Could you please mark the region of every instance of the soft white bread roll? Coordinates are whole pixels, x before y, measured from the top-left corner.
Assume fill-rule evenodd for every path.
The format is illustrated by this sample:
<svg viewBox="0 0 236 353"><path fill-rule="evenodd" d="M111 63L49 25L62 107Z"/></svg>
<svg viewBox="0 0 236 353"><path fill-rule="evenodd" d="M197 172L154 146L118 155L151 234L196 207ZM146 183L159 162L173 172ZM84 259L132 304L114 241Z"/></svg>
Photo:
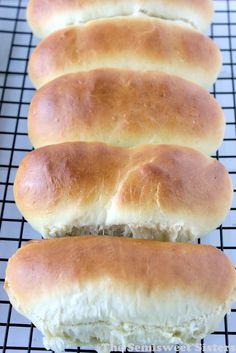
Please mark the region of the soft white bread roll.
<svg viewBox="0 0 236 353"><path fill-rule="evenodd" d="M128 346L132 344L147 345L156 344L193 344L217 328L226 313L230 311L230 306L236 298L236 270L224 253L209 245L178 244L113 237L103 237L89 236L31 242L18 251L9 261L6 273L5 288L14 307L33 322L43 332L45 347L61 353L67 345L101 346L103 344L110 344Z"/></svg>
<svg viewBox="0 0 236 353"><path fill-rule="evenodd" d="M180 24L159 19L151 19L143 17L126 17L91 21L86 25L74 26L60 30L45 38L34 51L29 62L29 75L34 85L38 88L61 75L81 71L86 71L98 68L127 68L140 70L159 71L177 75L206 87L210 87L216 79L221 66L221 55L219 49L211 39L196 31Z"/></svg>
<svg viewBox="0 0 236 353"><path fill-rule="evenodd" d="M130 147L142 144L153 143L157 144L164 143L171 143L195 148L209 155L216 151L223 139L225 125L223 112L215 99L204 88L175 76L157 72L145 72L117 69L99 69L94 71L66 75L52 81L40 89L34 96L29 110L28 121L29 136L33 145L37 148L47 145L72 141L99 141L113 144L117 146Z"/></svg>
<svg viewBox="0 0 236 353"><path fill-rule="evenodd" d="M121 0L46 0L30 0L27 11L27 19L35 35L41 38L61 28L69 25L73 25L101 18L141 14L173 20L178 20L201 31L205 31L211 22L213 15L213 0Z"/></svg>
<svg viewBox="0 0 236 353"><path fill-rule="evenodd" d="M131 149L121 148L99 143L73 142L62 144L46 146L29 153L22 161L16 175L14 186L15 201L20 210L29 223L45 237L86 234L90 233L121 234L127 236L150 238L175 241L191 241L211 231L223 221L230 207L232 200L232 185L230 177L224 167L218 161L190 148L173 145L146 145Z"/></svg>

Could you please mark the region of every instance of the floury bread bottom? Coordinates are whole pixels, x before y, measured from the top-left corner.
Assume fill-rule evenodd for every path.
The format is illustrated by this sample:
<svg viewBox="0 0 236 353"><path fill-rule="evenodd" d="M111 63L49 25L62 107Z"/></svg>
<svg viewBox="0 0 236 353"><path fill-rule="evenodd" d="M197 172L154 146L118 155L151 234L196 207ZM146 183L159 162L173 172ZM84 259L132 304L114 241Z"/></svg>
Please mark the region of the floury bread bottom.
<svg viewBox="0 0 236 353"><path fill-rule="evenodd" d="M36 36L40 38L44 37L53 32L59 29L67 26L85 22L100 18L134 15L146 13L148 16L163 18L176 21L180 21L189 26L192 26L203 32L205 32L211 21L213 16L213 4L212 0L184 0L180 1L172 0L118 0L95 0L85 1L71 0L67 1L55 0L30 0L27 9L27 16L28 22Z"/></svg>
<svg viewBox="0 0 236 353"><path fill-rule="evenodd" d="M233 265L223 253L212 246L206 245L163 243L156 241L115 237L103 237L89 236L31 242L19 250L9 261L6 273L5 288L14 307L33 322L43 332L45 347L61 353L67 345L78 345L98 347L105 344L122 345L124 348L131 343L142 345L161 344L193 344L216 329L236 297L236 272Z"/></svg>
<svg viewBox="0 0 236 353"><path fill-rule="evenodd" d="M190 148L173 145L144 145L129 149L116 147L102 143L73 142L43 147L28 154L21 163L17 173L14 185L14 195L17 206L28 222L45 237L53 237L69 235L100 234L139 237L150 239L177 241L192 241L213 230L222 223L231 205L233 192L231 180L225 168L218 161Z"/></svg>

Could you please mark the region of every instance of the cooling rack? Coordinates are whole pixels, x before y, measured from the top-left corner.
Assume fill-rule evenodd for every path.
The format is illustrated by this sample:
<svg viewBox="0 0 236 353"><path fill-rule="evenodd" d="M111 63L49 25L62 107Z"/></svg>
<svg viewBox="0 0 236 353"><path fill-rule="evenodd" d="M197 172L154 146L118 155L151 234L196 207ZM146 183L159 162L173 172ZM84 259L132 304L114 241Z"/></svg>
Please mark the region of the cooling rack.
<svg viewBox="0 0 236 353"><path fill-rule="evenodd" d="M6 265L9 257L25 242L31 239L36 239L40 237L21 216L14 203L12 188L16 171L20 161L32 148L27 136L27 112L34 90L27 76L27 69L28 59L37 42L27 25L25 15L27 0L0 0L0 137L0 221L1 225L0 238L0 353L14 353L21 352L28 353L36 351L41 352L45 351L42 344L42 336L34 326L15 311L10 304L3 288ZM223 145L214 157L220 160L229 171L234 183L234 195L235 197L236 174L236 36L236 0L214 0L216 12L209 34L217 42L221 49L224 63L220 76L216 84L212 87L211 91L223 107L226 119L226 131ZM220 352L236 352L236 302L230 315L226 315L217 331L202 341L201 352L215 351ZM201 243L210 243L225 252L236 265L236 203L235 198L229 214L223 225L203 239ZM91 353L95 351L84 348L67 349L66 352L86 352ZM197 350L193 347L191 353Z"/></svg>

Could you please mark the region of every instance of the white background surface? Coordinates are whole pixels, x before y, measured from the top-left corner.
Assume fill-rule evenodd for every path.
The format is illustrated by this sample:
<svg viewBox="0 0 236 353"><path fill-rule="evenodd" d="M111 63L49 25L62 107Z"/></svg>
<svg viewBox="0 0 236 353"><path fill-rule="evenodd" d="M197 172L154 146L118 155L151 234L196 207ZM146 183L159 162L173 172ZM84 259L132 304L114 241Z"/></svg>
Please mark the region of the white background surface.
<svg viewBox="0 0 236 353"><path fill-rule="evenodd" d="M5 353L43 351L41 334L25 319L14 311L9 304L8 299L3 289L4 276L7 260L21 244L28 240L40 237L22 218L14 203L12 189L14 178L18 164L24 155L32 148L27 136L27 110L34 90L27 76L27 59L37 42L32 36L25 20L25 8L28 0L0 0L0 97L2 97L0 119L0 205L2 213L2 226L0 234L0 352ZM224 109L227 124L224 142L216 156L226 167L229 171L233 180L235 192L236 178L236 127L235 123L236 55L236 0L225 1L215 0L215 7L216 11L213 25L209 32L222 50L224 64L219 78L212 91ZM232 208L222 227L202 239L202 243L208 243L222 248L236 265L236 204L235 196ZM226 317L219 327L216 333L209 336L204 340L204 344L234 345L235 349L229 352L236 352L236 304L234 304L232 313ZM218 347L218 352L225 352L225 349Z"/></svg>

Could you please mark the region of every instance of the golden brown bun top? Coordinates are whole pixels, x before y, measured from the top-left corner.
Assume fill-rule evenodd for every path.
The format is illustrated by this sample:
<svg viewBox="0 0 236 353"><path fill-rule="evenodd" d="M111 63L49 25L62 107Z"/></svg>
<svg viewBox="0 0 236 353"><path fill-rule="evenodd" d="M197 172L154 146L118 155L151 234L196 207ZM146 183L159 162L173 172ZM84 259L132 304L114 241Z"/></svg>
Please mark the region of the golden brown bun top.
<svg viewBox="0 0 236 353"><path fill-rule="evenodd" d="M94 284L106 278L108 286L110 281L112 287L117 286L132 290L133 294L139 289L147 295L159 295L166 292L170 295L172 291L179 290L185 295L192 295L205 300L213 301L219 305L227 301L232 294L236 281L235 269L224 253L209 245L176 244L145 240L138 240L115 237L102 237L90 236L86 237L65 238L54 240L35 241L29 243L18 251L9 261L7 269L5 286L10 292L21 304L31 306L35 301L50 297L50 293L63 295L75 288L82 288L89 283Z"/></svg>
<svg viewBox="0 0 236 353"><path fill-rule="evenodd" d="M224 167L216 160L206 156L193 149L174 145L146 145L135 148L129 149L115 147L101 143L74 142L48 146L41 148L30 153L23 159L17 173L14 186L14 193L17 204L26 219L34 219L41 223L41 218L56 214L65 207L71 212L73 207L77 210L77 214L92 211L95 219L100 213L97 207L107 212L107 217L114 217L115 223L123 213L140 215L139 220L144 218L148 219L158 209L165 214L172 215L176 222L181 221L183 216L194 227L203 227L206 232L212 229L221 222L230 206L232 198L232 186L230 177Z"/></svg>
<svg viewBox="0 0 236 353"><path fill-rule="evenodd" d="M32 81L37 88L63 74L81 71L86 71L102 67L119 68L130 68L140 70L156 70L177 75L206 87L212 84L217 77L221 64L221 55L219 49L211 39L196 31L170 21L143 17L116 18L92 21L87 24L62 29L50 35L43 40L34 51L29 61L29 74Z"/></svg>
<svg viewBox="0 0 236 353"><path fill-rule="evenodd" d="M62 76L52 81L36 92L29 109L28 122L29 135L32 143L36 148L51 144L73 141L101 141L124 147L130 147L146 143L174 143L195 148L209 155L213 154L223 139L225 125L223 112L216 100L203 88L191 82L184 80L179 77L158 72L149 72L120 69L99 69L86 72L81 72Z"/></svg>
<svg viewBox="0 0 236 353"><path fill-rule="evenodd" d="M61 200L62 196L75 198L82 197L84 203L90 202L101 185L104 185L105 195L113 192L121 172L125 172L129 162L130 157L130 153L128 149L118 148L101 143L95 143L74 142L48 146L43 147L31 152L22 160L20 168L18 170L15 185L16 196L18 200L22 200L26 208L38 210L44 206L53 209ZM65 195L65 189L67 190Z"/></svg>

